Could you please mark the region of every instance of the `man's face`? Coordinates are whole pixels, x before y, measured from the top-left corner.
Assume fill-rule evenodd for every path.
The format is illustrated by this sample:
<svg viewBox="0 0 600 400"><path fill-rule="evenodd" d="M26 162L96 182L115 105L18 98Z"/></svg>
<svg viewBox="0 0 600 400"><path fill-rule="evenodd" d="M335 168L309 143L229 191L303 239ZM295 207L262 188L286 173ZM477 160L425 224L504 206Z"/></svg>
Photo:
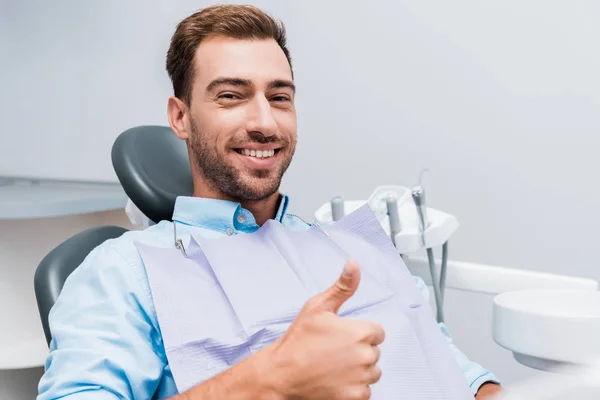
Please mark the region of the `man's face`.
<svg viewBox="0 0 600 400"><path fill-rule="evenodd" d="M222 37L212 37L203 41L196 52L195 71L191 94L190 113L190 147L194 161L209 186L231 198L242 200L262 200L277 192L283 175L291 162L295 150L297 125L291 69L283 52L274 40L240 40Z"/></svg>

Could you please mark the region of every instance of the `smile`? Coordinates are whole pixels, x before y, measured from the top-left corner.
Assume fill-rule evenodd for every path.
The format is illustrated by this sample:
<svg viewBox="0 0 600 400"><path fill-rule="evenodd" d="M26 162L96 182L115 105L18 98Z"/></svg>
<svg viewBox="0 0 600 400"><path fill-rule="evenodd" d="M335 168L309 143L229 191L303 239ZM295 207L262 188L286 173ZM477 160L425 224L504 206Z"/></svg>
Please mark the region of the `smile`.
<svg viewBox="0 0 600 400"><path fill-rule="evenodd" d="M274 156L278 150L278 149L266 150L262 150L240 149L236 149L236 152L243 155L250 157L263 158L268 158Z"/></svg>

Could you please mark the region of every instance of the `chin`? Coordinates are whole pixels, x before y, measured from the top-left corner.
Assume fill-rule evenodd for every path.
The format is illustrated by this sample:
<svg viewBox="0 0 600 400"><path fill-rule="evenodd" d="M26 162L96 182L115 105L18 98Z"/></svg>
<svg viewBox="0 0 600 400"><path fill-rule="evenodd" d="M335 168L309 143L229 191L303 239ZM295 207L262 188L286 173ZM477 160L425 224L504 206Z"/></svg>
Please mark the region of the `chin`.
<svg viewBox="0 0 600 400"><path fill-rule="evenodd" d="M232 189L230 195L235 198L239 198L240 200L255 201L265 200L279 191L280 181L282 180L271 176L263 178L252 176L244 176L241 180L240 184L233 186L237 186L235 188L231 187L228 189Z"/></svg>

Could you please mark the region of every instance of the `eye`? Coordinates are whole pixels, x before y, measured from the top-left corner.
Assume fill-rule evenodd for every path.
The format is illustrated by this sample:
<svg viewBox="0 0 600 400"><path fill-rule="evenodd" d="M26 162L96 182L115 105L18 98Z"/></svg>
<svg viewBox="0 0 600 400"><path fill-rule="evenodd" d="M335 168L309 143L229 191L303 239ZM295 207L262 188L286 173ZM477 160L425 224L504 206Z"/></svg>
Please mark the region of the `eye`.
<svg viewBox="0 0 600 400"><path fill-rule="evenodd" d="M278 103L283 102L289 102L290 100L291 99L287 96L283 95L279 95L271 98L271 101L278 102Z"/></svg>
<svg viewBox="0 0 600 400"><path fill-rule="evenodd" d="M235 93L227 92L228 93L223 93L218 96L218 99L226 101L230 101L237 100L241 99L241 96Z"/></svg>

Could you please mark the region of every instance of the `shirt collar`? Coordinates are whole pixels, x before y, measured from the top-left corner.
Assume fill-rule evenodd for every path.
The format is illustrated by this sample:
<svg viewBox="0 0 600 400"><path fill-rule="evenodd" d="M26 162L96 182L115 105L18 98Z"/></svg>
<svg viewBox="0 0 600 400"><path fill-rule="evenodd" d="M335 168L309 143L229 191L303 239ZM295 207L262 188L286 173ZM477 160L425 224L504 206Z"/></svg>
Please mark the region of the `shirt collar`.
<svg viewBox="0 0 600 400"><path fill-rule="evenodd" d="M254 216L239 203L226 200L214 199L186 196L178 196L176 200L173 215L173 221L189 225L202 227L214 230L225 232L237 231L250 232L256 231L259 227L256 223ZM279 206L275 219L281 223L286 214L289 203L289 197L281 194Z"/></svg>

